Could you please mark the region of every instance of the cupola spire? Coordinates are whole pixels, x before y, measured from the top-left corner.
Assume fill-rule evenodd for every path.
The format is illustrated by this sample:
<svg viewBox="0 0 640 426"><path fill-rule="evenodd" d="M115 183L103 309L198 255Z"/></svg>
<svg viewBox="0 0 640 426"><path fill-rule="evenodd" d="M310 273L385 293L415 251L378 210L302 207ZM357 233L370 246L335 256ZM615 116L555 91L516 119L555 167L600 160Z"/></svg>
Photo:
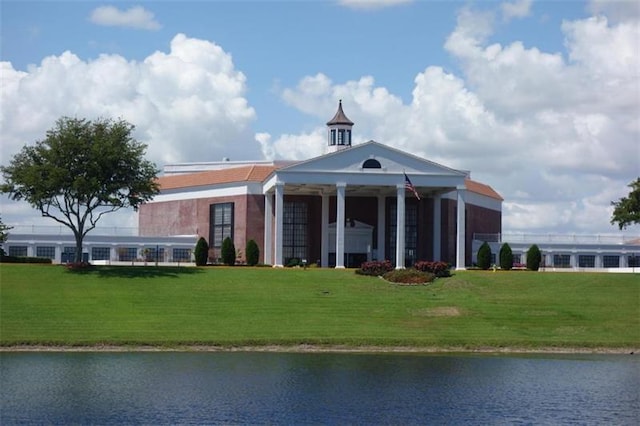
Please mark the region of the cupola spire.
<svg viewBox="0 0 640 426"><path fill-rule="evenodd" d="M352 128L354 124L351 120L348 119L343 110L341 101L340 99L337 111L332 119L326 123L328 127L328 152L335 152L346 148L351 147L352 137Z"/></svg>

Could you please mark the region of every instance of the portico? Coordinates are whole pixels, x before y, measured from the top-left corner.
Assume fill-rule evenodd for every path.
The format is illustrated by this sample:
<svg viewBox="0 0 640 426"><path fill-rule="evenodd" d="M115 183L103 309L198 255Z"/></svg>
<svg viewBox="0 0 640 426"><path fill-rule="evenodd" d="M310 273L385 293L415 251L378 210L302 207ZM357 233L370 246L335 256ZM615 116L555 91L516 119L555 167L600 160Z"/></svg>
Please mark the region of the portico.
<svg viewBox="0 0 640 426"><path fill-rule="evenodd" d="M284 242L285 216L289 215L285 208L285 197L317 197L320 201L320 246L320 262L323 267L329 266L330 253L335 253L335 268L345 268L345 240L351 221L361 221L358 217L347 217L345 211L347 200L356 204L361 197L376 198L375 220L365 224L375 229L376 240L370 243L371 249L368 258L372 258L375 245L375 259L384 260L392 244L394 250L390 254L397 269L405 268L408 253L407 238L407 203L411 202L413 206L419 205L421 210L425 209L429 200L431 222L428 226L431 230L432 260L440 260L442 227L441 197L445 194L456 192L457 206L456 268L465 269L465 185L466 173L448 168L369 140L363 144L324 155L313 159L276 170L263 184L263 192L265 196L265 262L280 267L285 265ZM405 188L405 173L423 200L418 201L412 192ZM423 214L411 219L413 228L427 216ZM331 211L331 199L335 200L335 211ZM330 229L335 232L335 238L330 238ZM388 217L388 211L395 211L393 217ZM415 232L410 238L414 239L418 237ZM390 229L395 235L386 235ZM330 246L329 241L335 242L335 247ZM418 260L413 254L411 261ZM330 217L336 221L330 223Z"/></svg>

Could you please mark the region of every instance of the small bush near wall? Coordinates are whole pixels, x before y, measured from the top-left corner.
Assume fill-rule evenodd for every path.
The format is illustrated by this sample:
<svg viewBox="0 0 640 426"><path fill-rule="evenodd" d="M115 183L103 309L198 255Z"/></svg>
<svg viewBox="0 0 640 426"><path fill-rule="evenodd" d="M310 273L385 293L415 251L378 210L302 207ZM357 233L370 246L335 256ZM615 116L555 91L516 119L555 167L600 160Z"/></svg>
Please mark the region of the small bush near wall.
<svg viewBox="0 0 640 426"><path fill-rule="evenodd" d="M258 264L260 252L257 243L252 239L247 242L246 249L246 261L248 266L254 266Z"/></svg>
<svg viewBox="0 0 640 426"><path fill-rule="evenodd" d="M511 249L508 243L504 243L501 248L499 254L500 269L504 270L511 270L513 266L513 254Z"/></svg>
<svg viewBox="0 0 640 426"><path fill-rule="evenodd" d="M539 269L541 261L541 253L537 245L533 244L529 249L526 256L526 266L528 270L536 271Z"/></svg>
<svg viewBox="0 0 640 426"><path fill-rule="evenodd" d="M233 242L229 236L223 240L221 248L221 254L222 262L226 265L231 266L235 265L236 257L236 250Z"/></svg>
<svg viewBox="0 0 640 426"><path fill-rule="evenodd" d="M195 247L194 254L196 266L204 266L207 264L208 258L209 247L207 242L202 236L197 242Z"/></svg>
<svg viewBox="0 0 640 426"><path fill-rule="evenodd" d="M381 276L388 272L393 270L394 268L389 260L382 261L371 261L362 263L361 268L356 270L356 274L372 276Z"/></svg>
<svg viewBox="0 0 640 426"><path fill-rule="evenodd" d="M48 258L38 257L16 256L0 256L0 263L28 263L47 264L51 264L53 259Z"/></svg>
<svg viewBox="0 0 640 426"><path fill-rule="evenodd" d="M480 247L477 254L477 265L480 269L485 270L489 269L491 265L491 256L492 254L491 249L488 243L484 242Z"/></svg>

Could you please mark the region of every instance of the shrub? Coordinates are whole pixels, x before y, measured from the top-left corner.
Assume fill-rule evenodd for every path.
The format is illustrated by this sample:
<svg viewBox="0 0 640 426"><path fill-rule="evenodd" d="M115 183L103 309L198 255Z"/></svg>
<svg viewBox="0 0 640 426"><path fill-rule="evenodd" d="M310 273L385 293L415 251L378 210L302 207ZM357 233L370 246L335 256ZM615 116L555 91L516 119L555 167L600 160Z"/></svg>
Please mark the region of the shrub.
<svg viewBox="0 0 640 426"><path fill-rule="evenodd" d="M513 254L511 249L508 243L504 243L500 249L499 256L500 268L504 270L511 270L513 266Z"/></svg>
<svg viewBox="0 0 640 426"><path fill-rule="evenodd" d="M208 255L209 247L207 242L202 236L197 242L194 252L195 262L197 266L205 266L208 261Z"/></svg>
<svg viewBox="0 0 640 426"><path fill-rule="evenodd" d="M418 261L414 266L414 268L420 271L424 272L428 272L433 274L437 277L450 277L450 267L448 263L440 261Z"/></svg>
<svg viewBox="0 0 640 426"><path fill-rule="evenodd" d="M252 239L247 242L246 249L246 261L249 266L255 266L259 260L259 256L260 252L257 243Z"/></svg>
<svg viewBox="0 0 640 426"><path fill-rule="evenodd" d="M541 261L541 253L537 245L533 244L529 249L526 256L526 266L528 270L536 271L539 269Z"/></svg>
<svg viewBox="0 0 640 426"><path fill-rule="evenodd" d="M427 272L423 272L415 269L401 269L397 270L393 270L388 272L383 275L383 278L388 281L396 283L409 284L425 284L431 282L435 279L435 275L431 273Z"/></svg>
<svg viewBox="0 0 640 426"><path fill-rule="evenodd" d="M477 264L480 269L486 270L490 268L491 264L491 258L492 254L491 249L488 243L484 242L480 247L477 254Z"/></svg>
<svg viewBox="0 0 640 426"><path fill-rule="evenodd" d="M381 276L390 271L394 269L390 261L388 259L383 261L371 261L362 263L360 268L356 270L356 274L371 276Z"/></svg>
<svg viewBox="0 0 640 426"><path fill-rule="evenodd" d="M302 265L302 261L301 263L300 259L294 257L289 259L288 260L286 263L286 267L295 267L300 266Z"/></svg>
<svg viewBox="0 0 640 426"><path fill-rule="evenodd" d="M73 262L65 265L68 270L75 271L87 271L93 269L93 265L92 265L88 262Z"/></svg>
<svg viewBox="0 0 640 426"><path fill-rule="evenodd" d="M236 257L236 250L233 242L229 236L223 240L221 248L221 254L222 262L226 265L231 266L235 265Z"/></svg>
<svg viewBox="0 0 640 426"><path fill-rule="evenodd" d="M48 264L52 264L52 259L48 258L40 257L16 256L8 256L4 255L0 257L0 263L29 263Z"/></svg>

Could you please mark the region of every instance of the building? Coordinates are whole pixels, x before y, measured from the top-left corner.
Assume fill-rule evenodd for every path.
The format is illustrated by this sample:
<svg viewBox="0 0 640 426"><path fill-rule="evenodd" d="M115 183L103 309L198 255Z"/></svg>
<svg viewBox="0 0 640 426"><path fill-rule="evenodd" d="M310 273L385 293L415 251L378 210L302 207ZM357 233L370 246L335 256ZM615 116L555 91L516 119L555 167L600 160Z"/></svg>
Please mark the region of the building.
<svg viewBox="0 0 640 426"><path fill-rule="evenodd" d="M347 118L340 103L335 115L328 123L326 154L300 162L232 162L196 163L168 165L159 179L161 193L139 209L139 233L144 236L197 234L208 240L211 260L219 258L222 241L229 236L241 253L249 240L254 239L261 248L261 262L284 267L293 259L316 263L324 267L358 267L363 261L389 259L399 268L410 266L417 260L444 260L462 269L472 261L471 237L477 233L501 233L502 197L490 187L470 179L470 172L453 169L373 141L352 146L352 121Z"/></svg>

